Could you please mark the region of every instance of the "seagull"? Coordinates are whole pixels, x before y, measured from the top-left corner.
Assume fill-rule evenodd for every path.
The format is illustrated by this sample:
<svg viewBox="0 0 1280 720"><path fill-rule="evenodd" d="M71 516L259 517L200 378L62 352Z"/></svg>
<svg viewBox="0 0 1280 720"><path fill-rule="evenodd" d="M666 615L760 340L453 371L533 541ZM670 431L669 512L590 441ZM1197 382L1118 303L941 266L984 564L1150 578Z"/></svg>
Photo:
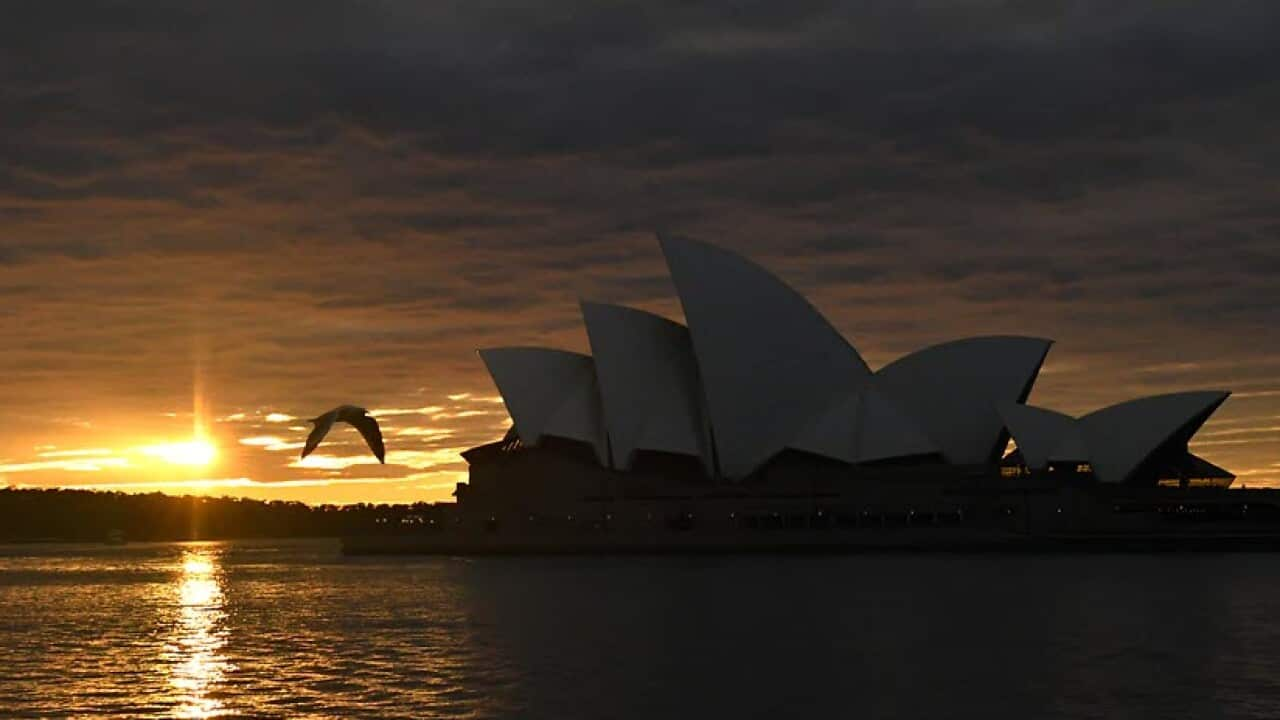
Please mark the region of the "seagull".
<svg viewBox="0 0 1280 720"><path fill-rule="evenodd" d="M375 418L367 414L367 409L351 405L341 405L309 421L316 425L309 435L301 454L302 459L307 457L320 443L328 433L335 421L345 422L355 427L364 438L373 453L381 463L385 463L385 449L380 429Z"/></svg>

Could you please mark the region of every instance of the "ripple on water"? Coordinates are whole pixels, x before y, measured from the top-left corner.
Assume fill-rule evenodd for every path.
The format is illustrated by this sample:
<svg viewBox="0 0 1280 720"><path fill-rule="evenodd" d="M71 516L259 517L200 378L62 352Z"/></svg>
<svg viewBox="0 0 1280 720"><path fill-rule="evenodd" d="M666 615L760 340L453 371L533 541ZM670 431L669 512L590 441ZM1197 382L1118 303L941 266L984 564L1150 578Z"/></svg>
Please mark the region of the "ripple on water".
<svg viewBox="0 0 1280 720"><path fill-rule="evenodd" d="M1085 717L1280 717L1280 626L1273 618L1280 596L1273 556L1154 557L921 557L665 559L609 558L397 562L344 560L333 543L197 544L0 549L0 715L159 717L697 717L866 716Z"/></svg>

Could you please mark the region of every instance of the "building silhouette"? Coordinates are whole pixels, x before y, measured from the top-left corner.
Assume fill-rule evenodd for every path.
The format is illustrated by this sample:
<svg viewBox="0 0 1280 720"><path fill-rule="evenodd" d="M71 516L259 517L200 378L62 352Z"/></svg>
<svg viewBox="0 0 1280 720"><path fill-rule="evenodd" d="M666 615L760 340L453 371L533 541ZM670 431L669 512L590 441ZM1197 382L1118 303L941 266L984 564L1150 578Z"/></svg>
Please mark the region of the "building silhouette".
<svg viewBox="0 0 1280 720"><path fill-rule="evenodd" d="M1053 341L1036 337L990 336L964 338L923 348L875 370L810 302L767 270L736 253L692 239L662 238L660 243L689 325L621 305L581 302L591 355L544 347L500 347L478 351L514 422L504 438L464 451L470 478L455 489L456 506L443 511L432 528L451 529L452 539L418 543L417 550L637 548L641 550L875 544L880 536L943 543L1009 533L1044 536L1158 528L1173 516L1219 520L1235 518L1251 506L1222 491L1235 479L1231 473L1189 453L1187 442L1230 393L1222 391L1191 391L1130 400L1077 418L1025 404ZM1252 499L1253 521L1274 505L1269 497ZM894 531L842 535L838 529Z"/></svg>

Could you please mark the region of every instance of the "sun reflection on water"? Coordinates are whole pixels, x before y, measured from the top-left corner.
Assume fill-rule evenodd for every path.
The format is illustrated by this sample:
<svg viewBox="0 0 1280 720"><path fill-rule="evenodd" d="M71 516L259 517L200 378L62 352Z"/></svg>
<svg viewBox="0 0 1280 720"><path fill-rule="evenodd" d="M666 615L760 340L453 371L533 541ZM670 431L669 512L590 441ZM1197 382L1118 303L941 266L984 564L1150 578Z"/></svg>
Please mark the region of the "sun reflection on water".
<svg viewBox="0 0 1280 720"><path fill-rule="evenodd" d="M197 548L184 551L176 587L179 614L164 647L165 666L169 674L169 684L176 702L174 716L185 718L210 718L230 713L213 693L223 681L226 673L233 669L222 653L226 640L225 613L217 550L213 548Z"/></svg>

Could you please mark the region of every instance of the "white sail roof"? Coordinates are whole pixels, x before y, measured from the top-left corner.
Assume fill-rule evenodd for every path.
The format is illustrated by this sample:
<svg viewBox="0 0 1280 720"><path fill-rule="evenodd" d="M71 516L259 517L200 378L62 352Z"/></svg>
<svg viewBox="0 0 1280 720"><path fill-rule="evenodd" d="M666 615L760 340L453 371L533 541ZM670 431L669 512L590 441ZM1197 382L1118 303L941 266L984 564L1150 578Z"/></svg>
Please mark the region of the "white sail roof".
<svg viewBox="0 0 1280 720"><path fill-rule="evenodd" d="M1184 444L1230 394L1222 391L1194 391L1141 398L1106 407L1077 419L1041 408L1012 404L1002 405L1001 412L1028 466L1041 469L1052 462L1089 461L1096 477L1100 482L1121 483L1129 479L1152 454L1171 443Z"/></svg>
<svg viewBox="0 0 1280 720"><path fill-rule="evenodd" d="M854 391L835 398L831 405L802 427L796 437L788 443L787 447L850 463L856 462L858 457L858 416L862 398L861 392Z"/></svg>
<svg viewBox="0 0 1280 720"><path fill-rule="evenodd" d="M889 459L916 456L937 453L941 449L921 429L880 387L880 383L873 378L862 394L859 418L859 448L857 461L863 463Z"/></svg>
<svg viewBox="0 0 1280 720"><path fill-rule="evenodd" d="M938 448L876 385L873 379L858 390L837 399L804 428L788 447L851 463L860 463L937 453Z"/></svg>
<svg viewBox="0 0 1280 720"><path fill-rule="evenodd" d="M705 394L721 471L732 479L744 476L785 447L802 427L809 423L827 407L833 397L842 397L856 391L869 378L869 370L858 353L805 298L761 267L733 253L702 242L664 237L660 241L686 316Z"/></svg>
<svg viewBox="0 0 1280 720"><path fill-rule="evenodd" d="M1079 421L1085 442L1091 453L1090 460L1095 476L1101 481L1118 483L1127 480L1151 454L1168 442L1185 442L1230 395L1226 391L1194 391L1168 394L1142 398L1107 407L1084 416Z"/></svg>
<svg viewBox="0 0 1280 720"><path fill-rule="evenodd" d="M921 426L949 461L956 464L996 463L1005 447L1005 423L997 408L1007 403L1024 402L1052 344L1052 340L1015 336L985 336L962 339L932 346L905 356L876 371L876 384Z"/></svg>
<svg viewBox="0 0 1280 720"><path fill-rule="evenodd" d="M708 424L704 417L698 371L689 332L685 326L654 314L623 306L583 301L581 305L599 380L614 467L630 469L636 450L654 450L700 457L708 473L713 471Z"/></svg>
<svg viewBox="0 0 1280 720"><path fill-rule="evenodd" d="M1080 434L1074 417L1043 408L1016 403L1006 403L998 408L1007 428L1014 439L1027 467L1034 469L1042 469L1048 466L1049 461L1061 459L1054 456L1055 451L1075 453L1073 460L1088 460L1087 451L1068 449L1068 445L1077 447L1081 445Z"/></svg>
<svg viewBox="0 0 1280 720"><path fill-rule="evenodd" d="M1054 447L1048 459L1048 463L1063 462L1069 463L1087 461L1093 456L1087 443L1081 425L1077 422L1069 426Z"/></svg>
<svg viewBox="0 0 1280 720"><path fill-rule="evenodd" d="M594 361L590 356L556 349L533 347L509 347L479 350L479 354L497 386L522 442L531 446L537 445L545 435L586 442L592 445L599 460L607 464L607 444Z"/></svg>
<svg viewBox="0 0 1280 720"><path fill-rule="evenodd" d="M1226 392L1192 392L1144 398L1106 408L1077 419L1024 404L1052 342L1041 338L1006 336L977 337L939 344L908 355L872 374L856 350L807 300L765 269L729 251L693 240L662 238L661 244L689 326L622 306L583 302L582 310L595 357L536 346L480 350L524 444L535 445L546 435L590 443L602 463L627 470L639 449L698 456L708 471L741 479L782 450L792 448L855 464L937 453L953 464L985 464L997 461L1011 432L1029 466L1039 468L1055 462L1089 461L1099 481L1119 483L1145 474L1150 459L1174 444L1184 444L1227 396Z"/></svg>

